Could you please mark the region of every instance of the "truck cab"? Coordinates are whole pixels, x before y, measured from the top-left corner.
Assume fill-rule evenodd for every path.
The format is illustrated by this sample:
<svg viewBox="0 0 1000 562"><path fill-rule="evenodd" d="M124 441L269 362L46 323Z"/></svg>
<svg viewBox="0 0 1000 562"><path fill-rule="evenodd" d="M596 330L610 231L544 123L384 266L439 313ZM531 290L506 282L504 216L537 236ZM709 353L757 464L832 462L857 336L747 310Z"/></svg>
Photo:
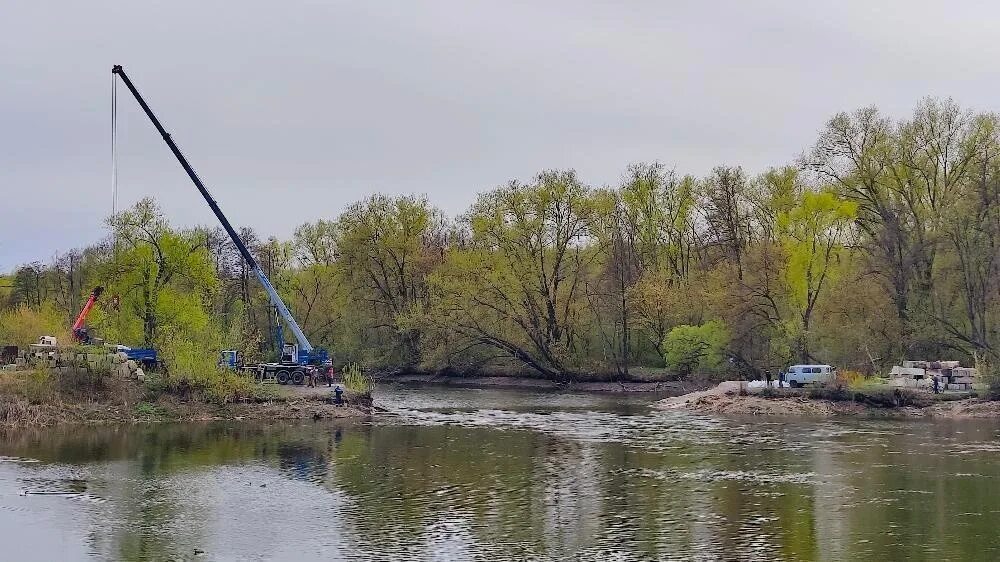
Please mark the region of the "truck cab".
<svg viewBox="0 0 1000 562"><path fill-rule="evenodd" d="M818 383L823 384L831 382L834 378L836 373L836 368L829 365L793 365L787 368L785 375L785 380L793 389L804 385Z"/></svg>
<svg viewBox="0 0 1000 562"><path fill-rule="evenodd" d="M282 346L281 354L279 362L283 364L300 364L299 355L299 348L297 344L293 343L284 343Z"/></svg>
<svg viewBox="0 0 1000 562"><path fill-rule="evenodd" d="M219 365L224 368L235 369L239 366L239 354L237 350L222 350L220 356Z"/></svg>

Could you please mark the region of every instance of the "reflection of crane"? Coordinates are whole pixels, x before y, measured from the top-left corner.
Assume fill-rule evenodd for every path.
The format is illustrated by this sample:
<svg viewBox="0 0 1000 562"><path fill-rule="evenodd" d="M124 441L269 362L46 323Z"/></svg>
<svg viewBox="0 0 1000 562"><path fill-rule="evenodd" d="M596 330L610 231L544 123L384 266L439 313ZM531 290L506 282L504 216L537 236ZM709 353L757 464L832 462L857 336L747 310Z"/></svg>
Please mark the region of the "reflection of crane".
<svg viewBox="0 0 1000 562"><path fill-rule="evenodd" d="M88 300L81 311L72 327L72 334L75 340L81 343L86 344L91 343L91 338L85 326L86 319L97 300L103 292L103 287L97 285L93 290Z"/></svg>
<svg viewBox="0 0 1000 562"><path fill-rule="evenodd" d="M297 344L282 344L279 363L261 365L259 371L264 376L273 375L281 384L289 381L300 383L304 377L304 369L311 365L329 364L327 351L313 347L255 259L235 231L192 167L146 103L120 65L115 65L111 72L120 77L141 107L201 194L237 248L249 267L257 277L266 292L271 303L294 334ZM233 352L232 363L236 363L235 351Z"/></svg>

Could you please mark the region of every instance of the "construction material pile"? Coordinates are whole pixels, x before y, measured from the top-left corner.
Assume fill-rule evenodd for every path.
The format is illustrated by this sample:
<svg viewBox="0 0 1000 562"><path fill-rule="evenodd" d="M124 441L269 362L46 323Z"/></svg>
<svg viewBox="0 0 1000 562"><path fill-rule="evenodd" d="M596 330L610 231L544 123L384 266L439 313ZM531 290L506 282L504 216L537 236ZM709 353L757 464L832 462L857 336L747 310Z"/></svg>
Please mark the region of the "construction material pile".
<svg viewBox="0 0 1000 562"><path fill-rule="evenodd" d="M903 361L901 365L893 367L889 374L889 385L912 388L932 389L935 376L937 378L940 390L970 391L978 381L978 373L975 368L961 367L959 361Z"/></svg>
<svg viewBox="0 0 1000 562"><path fill-rule="evenodd" d="M116 346L79 346L59 347L54 337L44 336L35 344L31 344L27 350L18 351L16 347L8 346L4 348L3 360L0 369L7 370L46 369L58 373L76 369L84 369L97 374L106 374L128 379L145 380L145 374L138 362L131 360L125 352L118 350Z"/></svg>

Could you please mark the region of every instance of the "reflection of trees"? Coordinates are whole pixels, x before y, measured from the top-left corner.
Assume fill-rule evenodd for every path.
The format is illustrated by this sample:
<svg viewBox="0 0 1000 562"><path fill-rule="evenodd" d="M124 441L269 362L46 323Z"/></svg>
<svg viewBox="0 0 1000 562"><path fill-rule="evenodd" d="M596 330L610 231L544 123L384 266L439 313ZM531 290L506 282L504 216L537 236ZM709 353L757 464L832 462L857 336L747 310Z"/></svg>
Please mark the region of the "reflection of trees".
<svg viewBox="0 0 1000 562"><path fill-rule="evenodd" d="M327 457L322 449L317 448L316 443L293 442L295 443L279 443L276 449L276 454L278 461L278 465L283 473L300 480L319 481L325 480L327 472Z"/></svg>
<svg viewBox="0 0 1000 562"><path fill-rule="evenodd" d="M290 477L316 482L325 476L328 464L326 455L329 445L326 431L303 430L290 426L269 426L249 424L166 424L128 427L62 427L7 432L0 436L4 455L34 458L44 462L38 466L43 469L51 462L98 466L100 478L92 478L87 492L107 500L89 535L92 550L113 559L132 560L163 560L189 558L195 547L203 545L212 514L198 512L199 503L185 497L176 480L190 473L255 460L271 463Z"/></svg>
<svg viewBox="0 0 1000 562"><path fill-rule="evenodd" d="M553 556L562 557L570 556L593 540L600 530L601 496L599 486L603 475L596 445L552 439L545 442L545 450L535 477L535 493L540 506L546 551Z"/></svg>
<svg viewBox="0 0 1000 562"><path fill-rule="evenodd" d="M668 537L678 532L679 521L666 521L662 514L671 512L676 503L686 503L691 499L676 484L664 482L658 478L638 475L637 471L647 470L655 473L662 468L661 462L668 462L662 456L612 442L601 447L600 464L605 468L600 484L604 500L599 518L600 535L608 545L625 544L645 557L654 558L660 553L663 543L670 543ZM686 548L678 548L672 552L684 552ZM671 494L663 493L669 489Z"/></svg>
<svg viewBox="0 0 1000 562"><path fill-rule="evenodd" d="M736 435L727 443L673 441L668 451L626 443L594 443L537 432L449 426L428 427L306 424L273 426L234 424L137 426L130 428L62 428L6 434L0 454L39 459L44 463L24 465L23 470L66 475L62 464L83 465L88 478L61 482L70 489L108 499L88 521L92 551L114 559L171 559L187 557L206 542L220 544L217 537L260 527L297 544L325 532L320 541L348 549L355 558L420 558L444 542L471 556L509 558L601 558L621 550L643 560L690 554L719 558L805 559L924 558L932 550L938 558L974 559L997 547L992 480L1000 475L994 452L970 450L969 443L987 446L995 441L991 428L940 424L889 426L898 434L842 433L834 437L788 436L783 428L747 438ZM263 488L235 477L245 463L251 475L280 473L280 481ZM254 537L247 549L271 547L279 554L287 544ZM257 511L243 520L240 501L254 499ZM813 472L815 481L774 477ZM269 525L277 512L283 519L279 529ZM224 502L211 494L227 494Z"/></svg>
<svg viewBox="0 0 1000 562"><path fill-rule="evenodd" d="M761 447L752 440L748 443L686 443L666 453L614 444L603 447L604 463L610 470L601 482L606 500L601 516L602 542L609 544L624 544L644 558L652 559L680 553L694 553L706 558L745 557L803 559L815 558L814 534L812 530L811 491L807 485L769 481L765 476L809 469L796 467L796 459L786 451Z"/></svg>
<svg viewBox="0 0 1000 562"><path fill-rule="evenodd" d="M995 530L997 502L995 479L1000 477L993 452L977 452L974 446L995 443L993 424L963 424L947 421L930 423L909 423L891 427L893 435L853 434L844 439L845 447L828 470L842 475L845 482L837 502L841 507L839 513L829 509L821 517L842 519L840 539L848 550L846 558L864 558L876 553L883 559L996 559L998 536Z"/></svg>
<svg viewBox="0 0 1000 562"><path fill-rule="evenodd" d="M220 424L163 424L153 425L92 427L82 426L63 426L45 429L32 429L4 432L0 436L5 454L17 456L29 456L38 460L82 464L138 459L145 473L158 473L196 466L211 466L228 463L256 456L256 449L261 439L265 440L275 432L263 426L231 426Z"/></svg>
<svg viewBox="0 0 1000 562"><path fill-rule="evenodd" d="M347 515L364 544L354 545L360 552L369 548L392 551L415 549L421 546L426 531L433 523L460 518L469 522L476 537L486 542L541 544L545 532L533 496L532 482L542 437L532 433L446 427L380 426L345 432L335 451L336 469L332 485L346 491L356 503Z"/></svg>

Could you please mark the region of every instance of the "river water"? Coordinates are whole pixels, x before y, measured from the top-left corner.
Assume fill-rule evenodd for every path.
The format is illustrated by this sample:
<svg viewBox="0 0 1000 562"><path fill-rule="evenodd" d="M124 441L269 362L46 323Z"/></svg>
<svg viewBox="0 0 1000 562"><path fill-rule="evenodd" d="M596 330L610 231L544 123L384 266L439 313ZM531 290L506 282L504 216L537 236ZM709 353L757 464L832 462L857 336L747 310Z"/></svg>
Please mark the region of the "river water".
<svg viewBox="0 0 1000 562"><path fill-rule="evenodd" d="M0 550L4 560L256 560L775 560L1000 560L1000 425L990 422L736 419L650 410L651 397L538 393L512 391L386 387L379 390L377 403L389 411L368 422L227 423L55 429L10 432L0 437Z"/></svg>

